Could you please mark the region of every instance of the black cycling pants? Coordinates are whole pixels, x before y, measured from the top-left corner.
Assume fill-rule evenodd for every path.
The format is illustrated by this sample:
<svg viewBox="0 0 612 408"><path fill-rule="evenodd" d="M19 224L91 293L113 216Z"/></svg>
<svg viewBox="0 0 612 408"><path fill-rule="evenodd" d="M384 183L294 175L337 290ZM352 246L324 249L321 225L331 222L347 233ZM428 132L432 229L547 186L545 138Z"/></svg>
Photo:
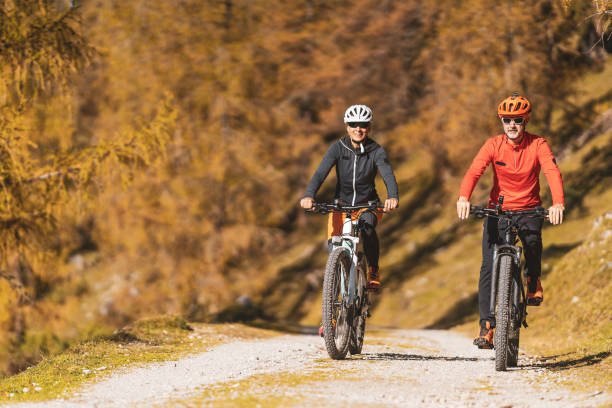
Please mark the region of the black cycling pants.
<svg viewBox="0 0 612 408"><path fill-rule="evenodd" d="M484 223L482 245L482 264L480 272L478 297L479 303L480 326L485 327L487 321L491 322L491 327L495 327L495 316L490 314L491 283L492 277L493 252L495 243L502 244L505 231L508 221L504 220L499 220L487 217ZM542 242L541 233L543 219L523 215L516 218L519 228L518 234L522 244L525 261L525 275L530 276L534 286L541 273Z"/></svg>
<svg viewBox="0 0 612 408"><path fill-rule="evenodd" d="M360 217L360 222L362 222L361 237L366 258L369 266L378 268L379 256L380 251L379 246L379 242L375 228L377 227L378 220L375 214L369 211L363 212Z"/></svg>

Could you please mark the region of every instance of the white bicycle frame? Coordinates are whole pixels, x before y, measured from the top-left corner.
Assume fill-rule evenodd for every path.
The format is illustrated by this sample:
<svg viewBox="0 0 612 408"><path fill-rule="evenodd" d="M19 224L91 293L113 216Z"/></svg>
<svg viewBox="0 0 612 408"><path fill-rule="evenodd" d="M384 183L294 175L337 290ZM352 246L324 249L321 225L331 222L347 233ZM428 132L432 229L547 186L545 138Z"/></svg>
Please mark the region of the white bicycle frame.
<svg viewBox="0 0 612 408"><path fill-rule="evenodd" d="M348 297L345 291L345 287L344 274L341 274L341 287L343 291L342 296L346 306L351 305L355 300L357 294L356 291L356 270L358 262L357 249L359 242L359 237L353 236L353 232L358 223L358 219L352 220L350 215L347 214L343 224L342 236L336 236L332 237L332 243L335 245L340 245L347 250L351 257L352 262L349 274Z"/></svg>

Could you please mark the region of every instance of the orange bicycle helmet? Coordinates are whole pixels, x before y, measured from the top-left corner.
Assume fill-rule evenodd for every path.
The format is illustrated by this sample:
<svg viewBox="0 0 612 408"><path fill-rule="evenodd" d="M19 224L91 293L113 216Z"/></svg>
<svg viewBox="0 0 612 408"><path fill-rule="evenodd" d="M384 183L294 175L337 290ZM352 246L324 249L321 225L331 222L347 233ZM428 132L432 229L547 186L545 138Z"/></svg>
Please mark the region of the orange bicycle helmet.
<svg viewBox="0 0 612 408"><path fill-rule="evenodd" d="M513 95L505 99L499 104L498 109L498 115L500 118L505 117L520 117L529 118L531 111L531 105L529 101L524 97L519 95L518 92L514 92Z"/></svg>

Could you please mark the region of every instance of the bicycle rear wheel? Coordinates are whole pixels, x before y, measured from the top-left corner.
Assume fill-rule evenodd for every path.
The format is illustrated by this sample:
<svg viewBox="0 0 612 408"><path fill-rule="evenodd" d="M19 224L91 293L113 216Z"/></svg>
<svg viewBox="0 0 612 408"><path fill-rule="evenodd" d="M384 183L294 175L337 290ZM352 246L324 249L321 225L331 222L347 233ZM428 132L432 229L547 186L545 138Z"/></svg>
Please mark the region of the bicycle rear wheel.
<svg viewBox="0 0 612 408"><path fill-rule="evenodd" d="M358 258L357 274L356 278L357 292L357 298L356 307L353 320L353 332L349 344L349 351L351 355L361 354L364 338L368 304L368 296L366 275L368 268L367 260L363 253L359 253Z"/></svg>
<svg viewBox="0 0 612 408"><path fill-rule="evenodd" d="M501 254L499 261L499 276L497 292L496 323L496 331L494 337L495 361L495 367L496 371L505 371L508 365L509 341L509 337L511 313L511 296L512 276L513 260L511 255L505 254Z"/></svg>
<svg viewBox="0 0 612 408"><path fill-rule="evenodd" d="M327 351L329 355L332 359L344 359L348 351L348 346L351 333L350 329L351 325L350 306L346 304L344 296L348 296L348 291L349 275L351 264L351 259L346 249L340 247L333 250L329 257L326 267L324 278L322 298L322 320L324 331L324 338Z"/></svg>

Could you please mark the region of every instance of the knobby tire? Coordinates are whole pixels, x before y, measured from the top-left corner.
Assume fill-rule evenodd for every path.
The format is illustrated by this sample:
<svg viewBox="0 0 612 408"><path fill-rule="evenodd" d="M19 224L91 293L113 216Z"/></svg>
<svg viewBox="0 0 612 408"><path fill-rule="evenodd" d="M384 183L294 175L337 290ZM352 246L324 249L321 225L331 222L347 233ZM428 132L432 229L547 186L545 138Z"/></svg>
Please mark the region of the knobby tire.
<svg viewBox="0 0 612 408"><path fill-rule="evenodd" d="M511 255L505 254L501 254L499 261L499 275L497 295L496 320L496 330L494 338L495 360L495 367L496 371L505 371L508 366L508 354L509 350L508 346L511 321L512 277L513 260Z"/></svg>
<svg viewBox="0 0 612 408"><path fill-rule="evenodd" d="M516 367L518 363L518 359L520 335L520 330L522 322L522 315L521 311L523 306L520 296L521 284L518 277L514 276L511 287L512 287L512 291L510 295L512 300L511 310L512 310L510 329L509 331L508 348L507 367ZM514 299L518 293L519 304L514 304Z"/></svg>
<svg viewBox="0 0 612 408"><path fill-rule="evenodd" d="M347 307L343 306L344 300L341 293L348 293L349 272L352 261L346 249L340 247L334 249L330 255L327 263L324 277L322 299L322 323L324 330L324 339L327 351L329 355L332 359L344 359L348 351L349 341L351 336L350 311ZM344 274L345 291L341 291L341 274Z"/></svg>

